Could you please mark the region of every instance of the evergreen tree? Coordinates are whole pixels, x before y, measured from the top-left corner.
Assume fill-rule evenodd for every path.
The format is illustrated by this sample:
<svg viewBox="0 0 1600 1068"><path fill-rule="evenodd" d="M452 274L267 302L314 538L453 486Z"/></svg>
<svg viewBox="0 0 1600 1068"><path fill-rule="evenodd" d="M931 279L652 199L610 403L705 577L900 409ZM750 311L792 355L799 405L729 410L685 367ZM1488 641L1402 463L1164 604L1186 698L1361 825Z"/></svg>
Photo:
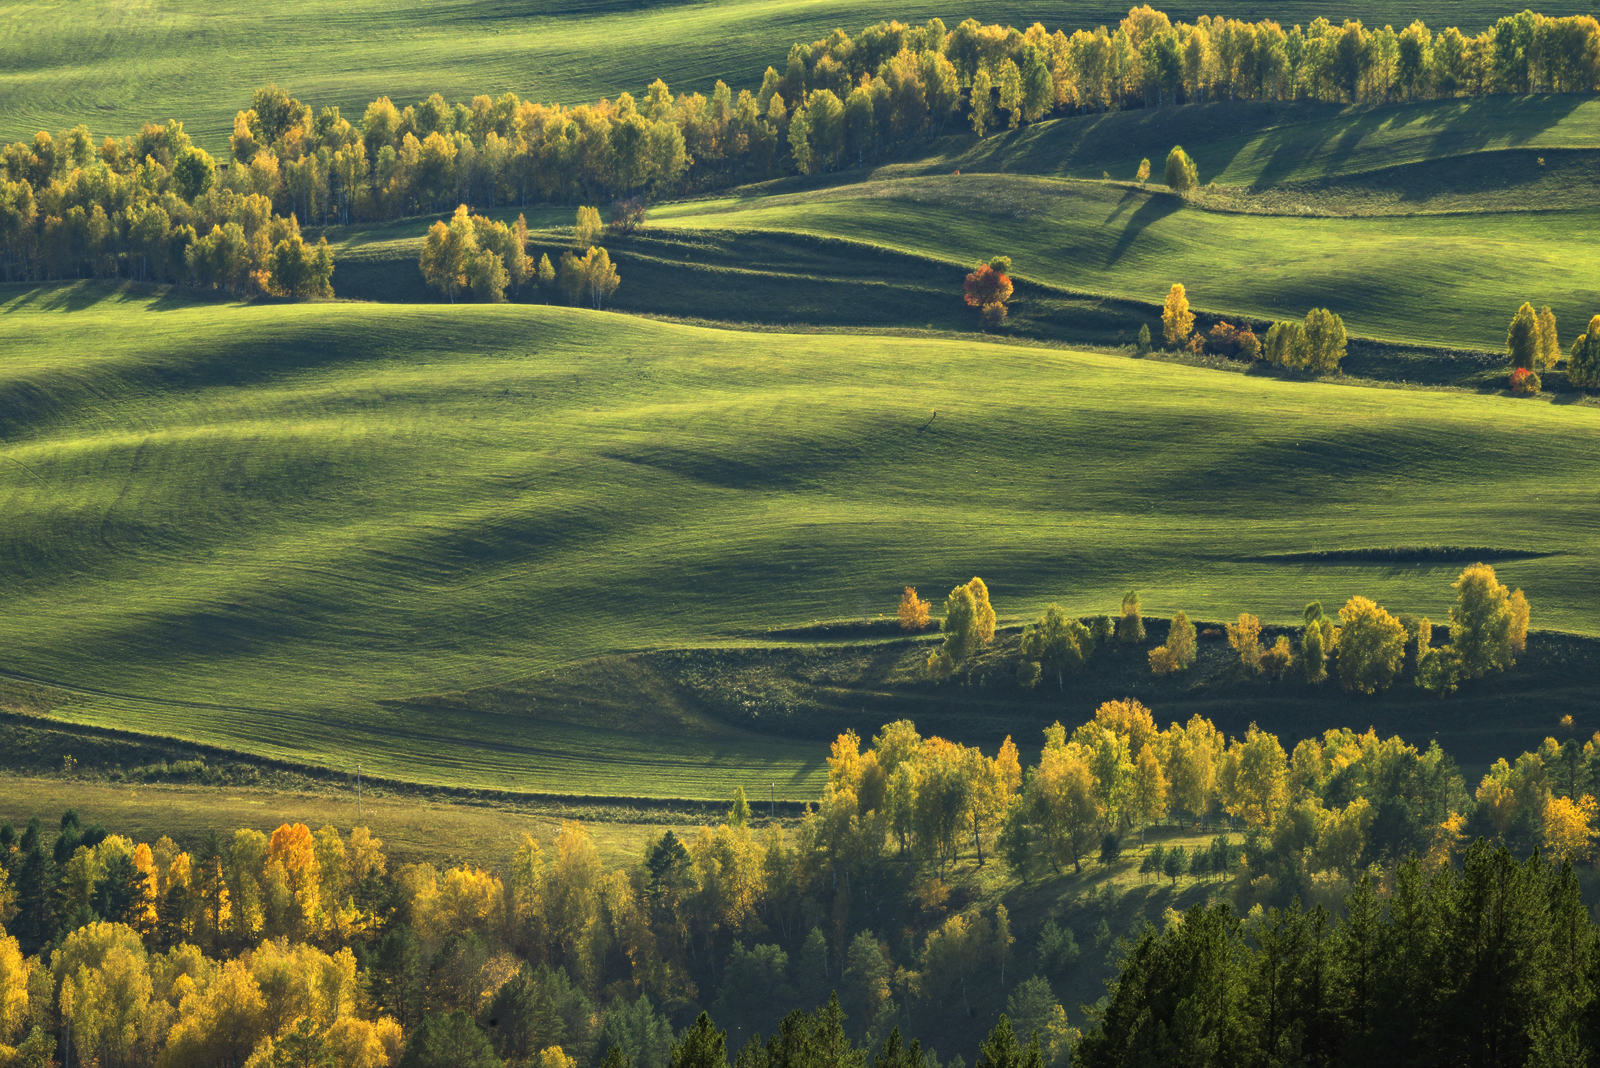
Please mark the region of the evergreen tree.
<svg viewBox="0 0 1600 1068"><path fill-rule="evenodd" d="M687 1029L673 1051L670 1068L727 1068L726 1049L726 1032L716 1030L708 1014L703 1011L692 1026Z"/></svg>
<svg viewBox="0 0 1600 1068"><path fill-rule="evenodd" d="M405 1051L399 1063L399 1068L501 1068L501 1062L495 1057L489 1039L465 1012L459 1010L446 1014L435 1014L423 1018L406 1043Z"/></svg>

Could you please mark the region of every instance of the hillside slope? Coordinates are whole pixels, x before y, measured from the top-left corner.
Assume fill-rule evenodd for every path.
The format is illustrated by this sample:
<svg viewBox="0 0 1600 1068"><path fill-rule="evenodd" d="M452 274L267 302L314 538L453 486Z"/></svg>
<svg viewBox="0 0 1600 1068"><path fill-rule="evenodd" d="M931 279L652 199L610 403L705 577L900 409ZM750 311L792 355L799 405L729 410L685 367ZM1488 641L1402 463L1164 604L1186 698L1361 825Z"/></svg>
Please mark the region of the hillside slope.
<svg viewBox="0 0 1600 1068"><path fill-rule="evenodd" d="M1148 609L1226 618L1244 609L1287 623L1310 598L1337 605L1354 592L1443 619L1458 563L1321 560L1274 555L1326 549L1460 544L1498 549L1504 578L1528 590L1539 626L1593 633L1600 560L1589 491L1600 471L1600 410L1581 405L1272 380L1104 356L956 341L740 333L665 325L609 314L529 306L207 305L83 285L0 293L0 567L8 578L0 668L84 691L57 714L318 763L360 759L374 773L423 781L565 792L724 796L731 778L809 795L819 768L815 746L761 737L660 702L599 723L540 717L539 709L419 709L406 698L526 678L604 652L753 641L769 625L890 611L903 584L934 593L981 573L1005 615L1024 618L1056 600L1076 612L1109 611L1128 587L1144 589Z"/></svg>
<svg viewBox="0 0 1600 1068"><path fill-rule="evenodd" d="M453 101L511 90L528 99L576 102L639 92L659 76L675 89L710 90L716 79L754 90L768 64L781 68L790 43L823 38L837 26L853 33L884 18L918 22L940 15L952 27L968 16L1025 27L1036 20L1070 31L1117 23L1130 5L1077 0L1067 5L1018 0L954 7L922 1L890 7L865 0L711 0L707 2L496 0L489 4L434 0L405 5L356 0L329 7L297 0L272 6L228 0L23 0L6 5L6 25L0 29L0 139L30 139L38 128L55 132L87 121L97 135L133 133L144 122L178 118L213 153L225 152L233 117L259 86L275 81L314 106L339 105L350 119L381 94L404 106L437 91ZM1404 25L1419 17L1440 23L1437 8L1410 0L1364 1L1336 10L1310 0L1285 0L1271 8L1218 11L1194 3L1163 6L1174 19L1210 14L1306 23L1319 16ZM1471 35L1520 8L1511 3L1456 4L1449 17Z"/></svg>

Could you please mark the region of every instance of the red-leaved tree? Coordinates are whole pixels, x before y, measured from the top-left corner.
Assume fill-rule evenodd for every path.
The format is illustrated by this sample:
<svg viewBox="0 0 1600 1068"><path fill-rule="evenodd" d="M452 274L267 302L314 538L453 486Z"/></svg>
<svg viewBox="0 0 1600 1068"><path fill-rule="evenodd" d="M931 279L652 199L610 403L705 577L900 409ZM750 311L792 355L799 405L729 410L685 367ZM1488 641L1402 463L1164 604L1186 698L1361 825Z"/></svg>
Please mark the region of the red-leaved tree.
<svg viewBox="0 0 1600 1068"><path fill-rule="evenodd" d="M1010 257L997 256L987 263L978 265L965 279L965 302L970 306L980 309L986 326L995 327L1004 321L1007 313L1006 302L1012 297L1013 285L1008 276L1011 265Z"/></svg>

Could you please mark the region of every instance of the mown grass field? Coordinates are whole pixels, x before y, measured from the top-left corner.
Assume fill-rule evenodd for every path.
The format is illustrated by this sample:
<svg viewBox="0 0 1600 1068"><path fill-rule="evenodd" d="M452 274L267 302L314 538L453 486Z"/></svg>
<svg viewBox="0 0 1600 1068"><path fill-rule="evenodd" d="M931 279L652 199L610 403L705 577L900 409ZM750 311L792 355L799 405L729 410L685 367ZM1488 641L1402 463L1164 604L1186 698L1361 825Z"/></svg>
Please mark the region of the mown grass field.
<svg viewBox="0 0 1600 1068"><path fill-rule="evenodd" d="M5 290L0 309L0 565L7 577L0 667L75 691L52 715L329 766L361 760L371 774L419 782L572 794L722 798L739 782L755 796L815 797L825 750L814 742L761 735L657 698L591 718L584 708L541 709L539 676L614 651L763 643L765 628L890 611L903 584L935 593L980 573L1005 617L1029 617L1054 600L1076 612L1109 611L1136 585L1149 611L1228 619L1244 609L1285 624L1313 597L1337 605L1356 592L1443 620L1459 563L1307 561L1274 554L1436 544L1496 548L1503 577L1529 592L1537 626L1595 634L1600 552L1590 491L1600 470L1600 408L1552 401L1283 381L1100 355L959 340L738 333L539 306L216 305L81 286ZM428 696L527 679L528 702L484 708ZM1019 715L1019 738L1043 725Z"/></svg>
<svg viewBox="0 0 1600 1068"><path fill-rule="evenodd" d="M329 6L302 2L263 6L234 0L19 0L8 5L0 37L0 137L12 140L88 122L97 135L134 133L142 122L178 118L214 153L225 150L233 116L258 86L275 81L314 105L339 105L349 115L382 94L404 106L439 90L452 100L511 90L526 98L572 103L640 91L657 76L677 88L709 90L717 78L752 90L769 64L781 67L790 42L818 39L840 26L852 34L884 18L918 22L940 15L951 27L967 16L1025 26L1036 20L1071 30L1118 21L1129 6L1082 0L1066 5L1017 0L953 7L921 1L887 6L862 0L742 0L652 3L606 0L560 5L544 0L497 0L489 5L440 0L400 6L364 0ZM1435 8L1409 0L1365 1L1337 9L1305 0L1286 0L1268 10L1217 11L1188 2L1163 8L1175 18L1217 14L1305 23L1320 15L1404 26L1418 16L1444 27ZM1518 6L1478 1L1453 7L1448 20L1472 35Z"/></svg>

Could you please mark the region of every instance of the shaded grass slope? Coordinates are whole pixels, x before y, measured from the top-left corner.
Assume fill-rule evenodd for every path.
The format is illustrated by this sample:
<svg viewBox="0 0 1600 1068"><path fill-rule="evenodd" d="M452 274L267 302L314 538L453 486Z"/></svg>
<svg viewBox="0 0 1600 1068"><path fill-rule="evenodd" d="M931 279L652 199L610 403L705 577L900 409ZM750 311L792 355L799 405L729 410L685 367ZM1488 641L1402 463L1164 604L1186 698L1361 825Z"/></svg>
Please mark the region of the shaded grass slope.
<svg viewBox="0 0 1600 1068"><path fill-rule="evenodd" d="M360 760L375 774L414 781L563 793L723 797L734 780L810 797L821 773L821 749L650 698L628 709L541 716L540 707L415 700L533 677L605 653L757 642L767 626L888 611L905 583L934 593L981 573L1005 614L1028 617L1053 600L1079 612L1105 611L1136 585L1150 608L1226 618L1244 608L1285 623L1312 597L1337 605L1354 592L1443 619L1458 562L1274 560L1275 554L1393 546L1490 544L1547 556L1503 562L1502 575L1528 591L1539 626L1593 633L1600 566L1590 489L1600 468L1599 412L1588 406L1261 379L1089 354L948 340L709 331L602 313L528 306L216 305L78 286L5 290L0 312L0 572L6 577L0 668L76 691L62 716L315 764ZM1561 458L1529 477L1528 456Z"/></svg>

